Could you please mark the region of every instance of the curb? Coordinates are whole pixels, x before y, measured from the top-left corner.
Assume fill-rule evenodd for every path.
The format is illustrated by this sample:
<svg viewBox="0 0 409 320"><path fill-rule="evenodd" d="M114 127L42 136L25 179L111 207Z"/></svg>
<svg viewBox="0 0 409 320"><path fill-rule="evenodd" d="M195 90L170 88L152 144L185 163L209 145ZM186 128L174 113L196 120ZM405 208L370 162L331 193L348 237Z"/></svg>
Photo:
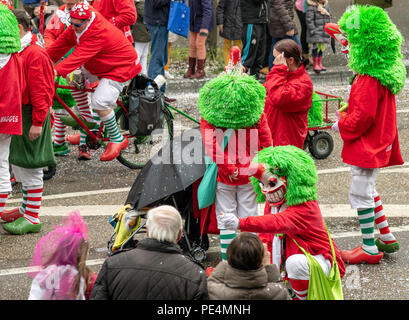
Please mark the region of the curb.
<svg viewBox="0 0 409 320"><path fill-rule="evenodd" d="M308 72L314 85L344 85L348 85L353 72L345 68L345 69L334 71L329 70L323 73L317 74L314 71L310 70ZM206 76L205 78L197 80L183 79L185 78L177 79L172 79L167 82L167 92L169 96L173 95L177 95L181 93L185 93L198 92L203 85L208 81L216 77L217 75L212 76ZM405 65L407 72L407 77L409 77L409 61L405 61Z"/></svg>

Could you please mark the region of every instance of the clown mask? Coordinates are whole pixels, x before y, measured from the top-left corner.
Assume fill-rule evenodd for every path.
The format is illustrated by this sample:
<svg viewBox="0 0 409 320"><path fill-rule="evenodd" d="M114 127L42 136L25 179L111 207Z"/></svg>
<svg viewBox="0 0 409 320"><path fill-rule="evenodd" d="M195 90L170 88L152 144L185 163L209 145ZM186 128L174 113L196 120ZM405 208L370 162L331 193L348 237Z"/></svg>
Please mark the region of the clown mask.
<svg viewBox="0 0 409 320"><path fill-rule="evenodd" d="M287 183L286 177L277 175L271 172L267 166L266 169L263 173L259 182L262 191L265 196L268 205L272 207L276 207L280 206L285 202L285 198Z"/></svg>

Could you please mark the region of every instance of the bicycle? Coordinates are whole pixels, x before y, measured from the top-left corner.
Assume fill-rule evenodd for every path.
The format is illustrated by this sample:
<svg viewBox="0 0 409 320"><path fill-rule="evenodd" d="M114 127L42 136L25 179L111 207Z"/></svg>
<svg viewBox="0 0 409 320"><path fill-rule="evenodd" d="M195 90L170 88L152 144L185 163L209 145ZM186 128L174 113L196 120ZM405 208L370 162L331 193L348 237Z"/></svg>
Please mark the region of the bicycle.
<svg viewBox="0 0 409 320"><path fill-rule="evenodd" d="M166 102L162 99L162 106L161 111L163 116L163 120L161 128L157 128L149 136L135 136L130 134L129 129L129 105L128 86L126 86L121 93L117 101L117 106L114 110L119 128L122 135L128 138L129 144L127 148L122 151L116 159L125 166L131 169L140 169L144 167L146 163L165 143L173 138L174 129L173 124L175 117L173 112L176 112L196 123L199 124L199 121ZM78 129L82 130L87 134L86 141L87 146L92 150L96 150L102 147L106 147L106 142L110 142L102 121L97 129L97 123L85 121L72 110L66 104L58 95L56 89L55 98L70 115L61 117L61 121L66 125L74 129ZM54 88L81 90L76 87L67 85L60 85L56 80ZM90 92L94 92L96 86L83 88L82 91Z"/></svg>

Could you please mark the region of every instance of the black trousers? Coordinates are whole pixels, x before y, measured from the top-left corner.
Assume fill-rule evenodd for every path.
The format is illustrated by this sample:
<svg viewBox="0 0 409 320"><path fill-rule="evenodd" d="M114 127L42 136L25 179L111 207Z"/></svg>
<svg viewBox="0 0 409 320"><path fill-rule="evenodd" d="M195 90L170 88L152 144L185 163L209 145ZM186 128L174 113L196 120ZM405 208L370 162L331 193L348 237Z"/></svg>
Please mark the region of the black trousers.
<svg viewBox="0 0 409 320"><path fill-rule="evenodd" d="M297 10L295 10L299 19L301 27L301 31L300 40L302 46L302 50L303 54L309 54L309 45L306 40L307 36L307 35L306 14L304 12Z"/></svg>
<svg viewBox="0 0 409 320"><path fill-rule="evenodd" d="M255 75L264 67L266 47L266 24L244 24L243 27L242 40L243 44L242 57L242 63L246 70L250 70L250 75Z"/></svg>

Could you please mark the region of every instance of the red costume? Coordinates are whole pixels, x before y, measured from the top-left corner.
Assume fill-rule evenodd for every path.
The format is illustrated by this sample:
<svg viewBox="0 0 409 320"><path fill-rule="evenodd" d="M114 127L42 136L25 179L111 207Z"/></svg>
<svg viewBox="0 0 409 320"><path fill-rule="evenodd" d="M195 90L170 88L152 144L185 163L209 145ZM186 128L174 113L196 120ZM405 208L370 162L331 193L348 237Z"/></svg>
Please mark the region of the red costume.
<svg viewBox="0 0 409 320"><path fill-rule="evenodd" d="M360 167L367 168L378 168L404 164L400 151L397 126L396 121L396 106L395 97L388 88L384 86L376 79L367 75L357 75L352 86L349 99L348 112L348 116L339 120L338 125L341 136L344 143L342 151L343 162Z"/></svg>
<svg viewBox="0 0 409 320"><path fill-rule="evenodd" d="M275 65L267 76L264 86L267 90L267 94L265 106L265 112L272 136L274 146L285 145L293 145L302 149L308 130L308 111L312 104L313 86L311 80L303 65L301 65L296 71L289 72L287 66L283 65Z"/></svg>
<svg viewBox="0 0 409 320"><path fill-rule="evenodd" d="M4 62L8 59L7 63L3 66L0 58L0 86L2 93L0 96L0 134L22 135L22 120L21 103L22 99L21 94L24 90L23 71L23 63L21 58L18 53L13 53L8 58L4 58Z"/></svg>
<svg viewBox="0 0 409 320"><path fill-rule="evenodd" d="M137 19L137 14L135 5L133 0L123 0L119 1L115 0L96 0L92 2L92 6L101 13L103 17L104 17L116 27L123 31L127 39L132 43L134 43L130 26L134 25Z"/></svg>
<svg viewBox="0 0 409 320"><path fill-rule="evenodd" d="M271 135L265 115L263 114L256 126L250 128L240 129L245 131L246 143L246 147L245 151L241 143L239 146L240 137L239 130L235 130L229 142L230 144L235 143L234 153L235 154L229 153L230 149L228 144L223 153L220 148L220 142L213 133L217 128L203 119L201 121L201 131L206 152L218 166L218 176L217 181L230 185L243 185L249 183L249 178L247 174L239 174L237 181L230 181L229 176L234 173L236 169L247 168L256 153L262 149L272 145ZM257 150L250 150L251 144L251 131L257 128L258 138L258 146ZM232 140L233 135L235 136L235 142ZM245 156L247 158L243 161Z"/></svg>
<svg viewBox="0 0 409 320"><path fill-rule="evenodd" d="M54 91L54 75L53 66L47 53L43 48L36 44L37 40L37 36L33 34L31 42L20 54L23 60L24 69L24 73L26 81L26 86L23 93L22 102L23 105L33 105L32 118L32 122L34 126L42 126L45 119L53 103Z"/></svg>
<svg viewBox="0 0 409 320"><path fill-rule="evenodd" d="M286 234L285 241L286 250L285 251L285 259L295 254L303 254L299 248L291 239L297 240L298 244L312 255L317 255L321 254L332 262L332 255L327 233L319 206L317 201L307 201L307 202L289 207L285 210L276 214L266 214L261 217L249 217L240 219L240 230L244 232L261 232L260 237L268 246L269 252L271 252L271 247L272 239L275 234L282 233ZM341 278L345 273L345 266L338 249L334 242L334 247L337 259L338 266L340 270ZM267 204L265 208L272 209Z"/></svg>
<svg viewBox="0 0 409 320"><path fill-rule="evenodd" d="M56 62L73 47L75 46L74 51L64 60L55 66L55 68L59 74L64 77L69 73L83 65L92 74L100 78L105 78L120 82L125 82L136 76L141 70L141 66L136 52L131 43L127 41L122 32L107 21L100 13L93 11L93 16L87 28L81 35L77 36L70 25L47 51L53 62Z"/></svg>
<svg viewBox="0 0 409 320"><path fill-rule="evenodd" d="M65 5L61 5L55 12L47 25L45 30L44 35L45 48L48 49L65 30L67 28L70 26L69 21L69 11L67 10Z"/></svg>

